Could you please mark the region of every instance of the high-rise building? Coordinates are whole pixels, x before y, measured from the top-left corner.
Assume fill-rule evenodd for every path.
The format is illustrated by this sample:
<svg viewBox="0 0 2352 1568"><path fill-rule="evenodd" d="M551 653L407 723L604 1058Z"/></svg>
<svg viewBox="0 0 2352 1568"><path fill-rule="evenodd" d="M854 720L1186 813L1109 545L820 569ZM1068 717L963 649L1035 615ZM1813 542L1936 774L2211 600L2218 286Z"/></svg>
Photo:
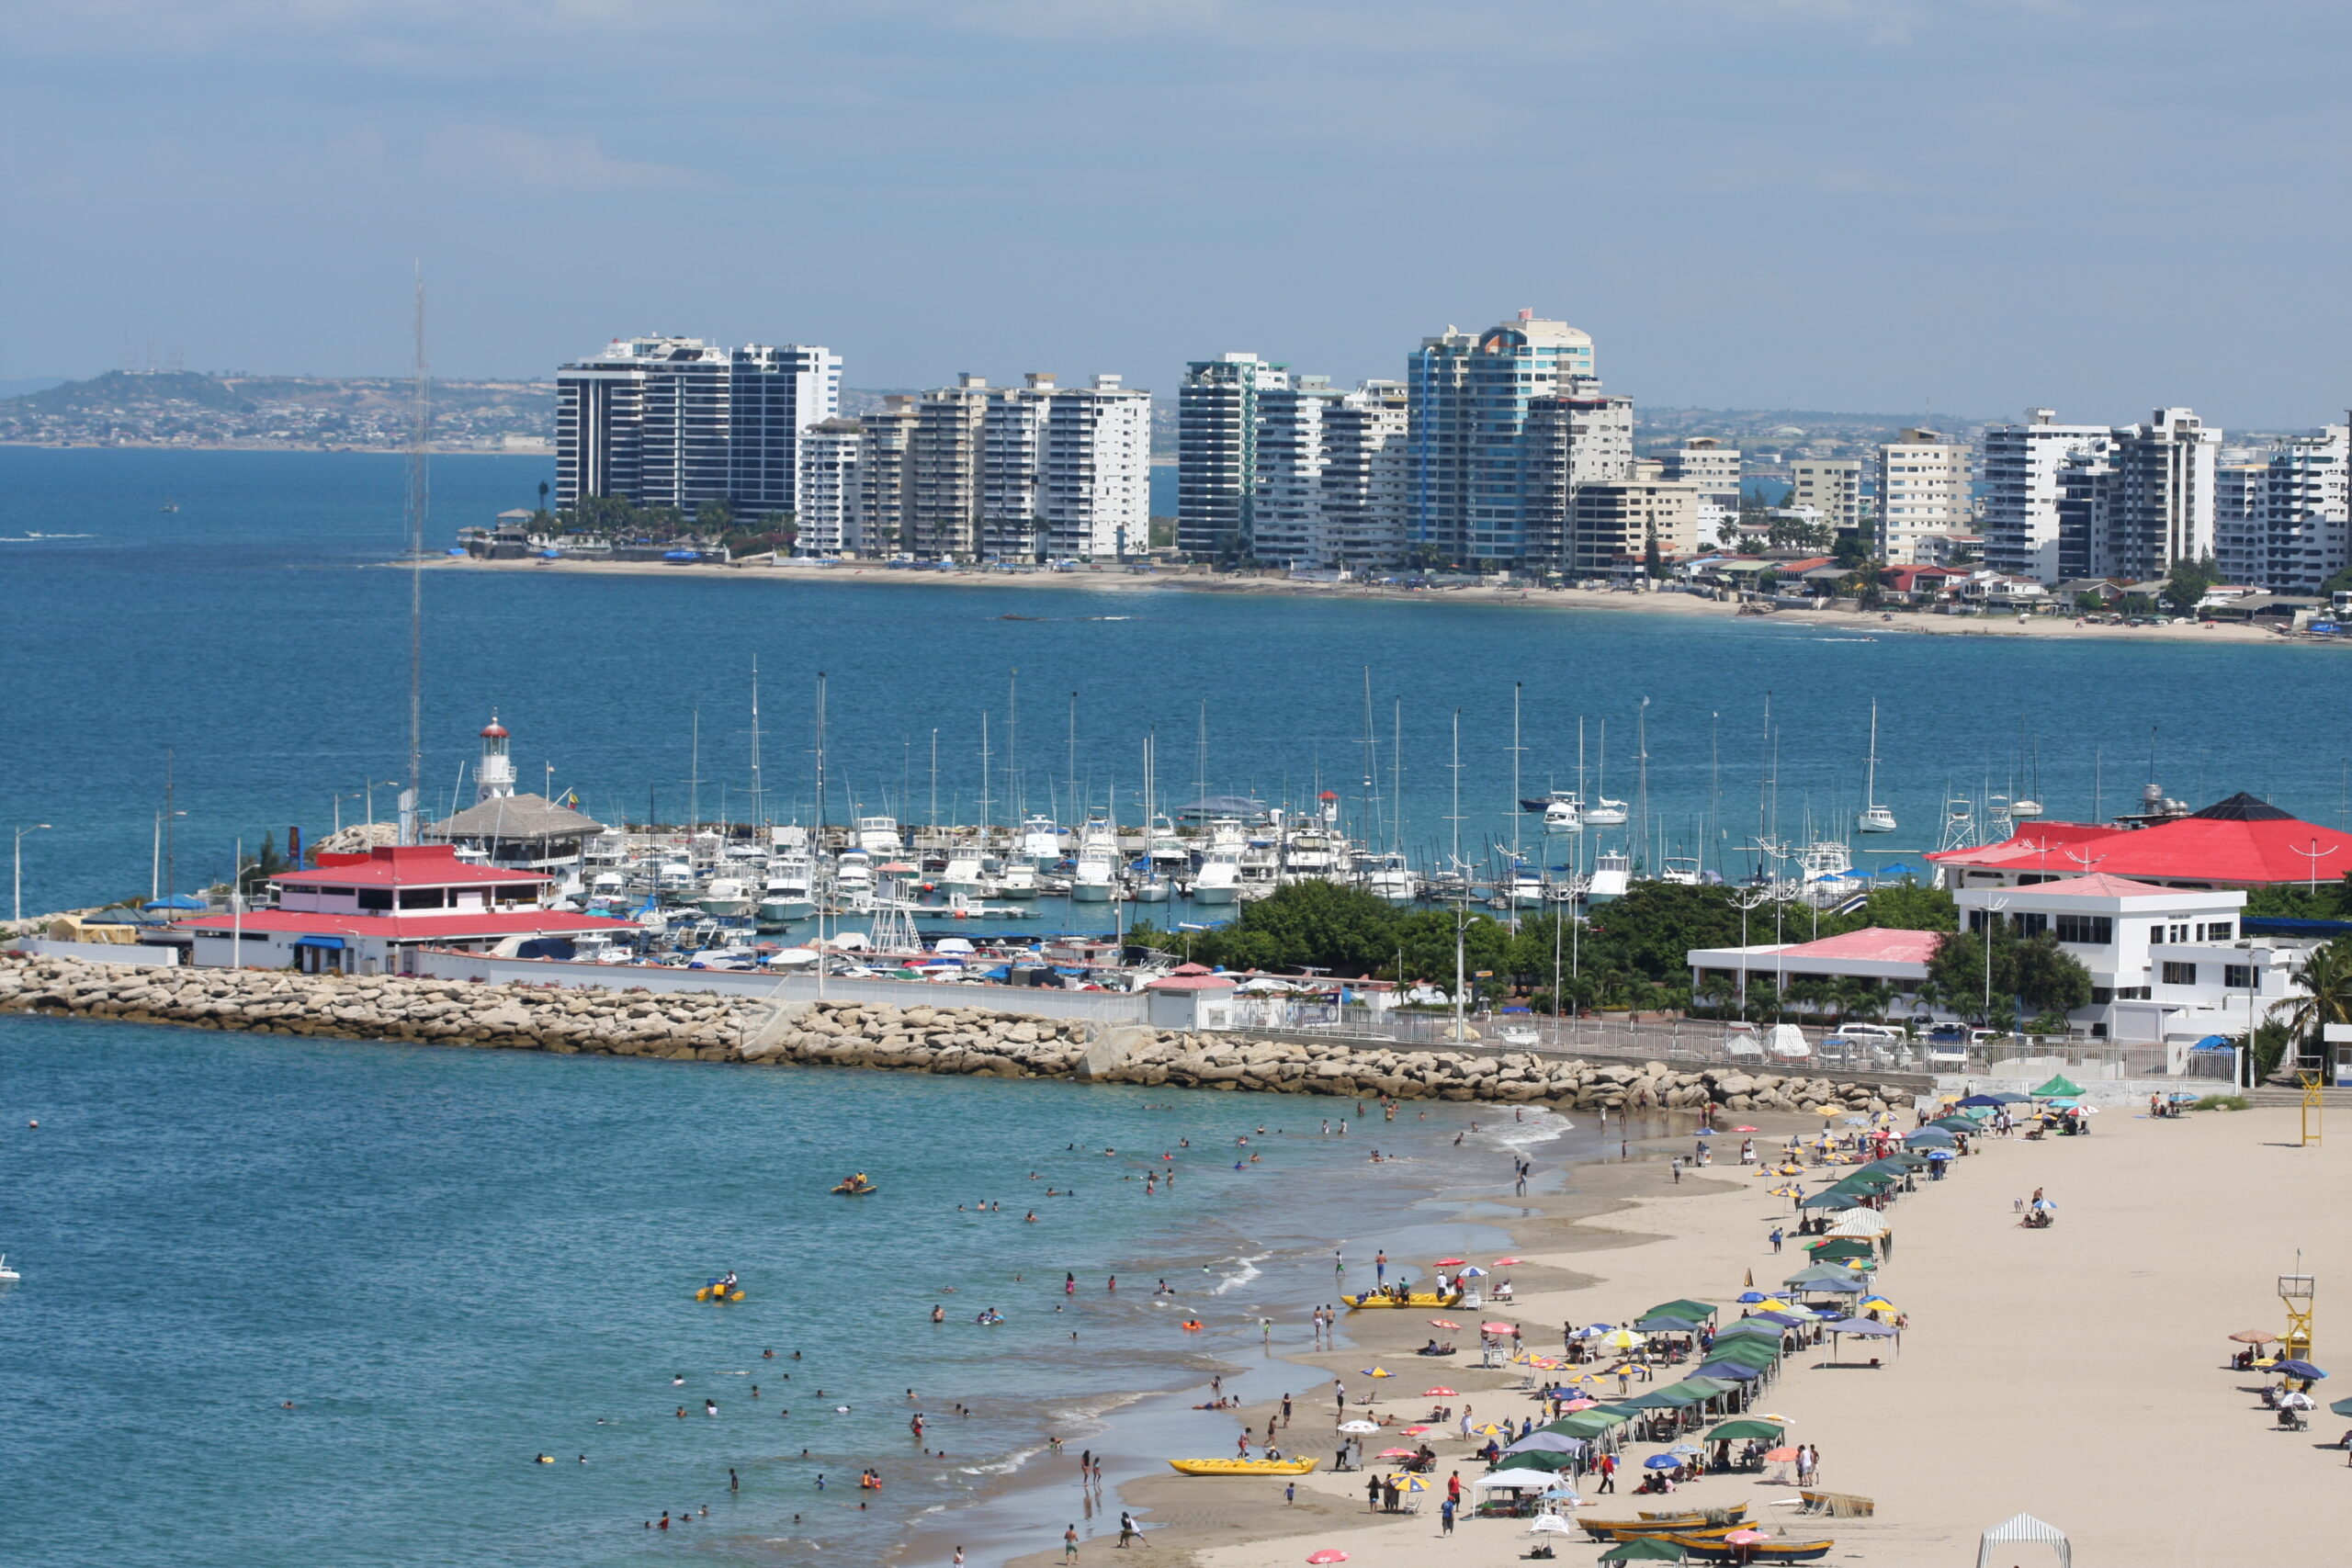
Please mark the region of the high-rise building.
<svg viewBox="0 0 2352 1568"><path fill-rule="evenodd" d="M1543 553L1528 547L1531 520L1539 535L1562 537L1564 522L1530 516L1531 490L1538 461L1530 449L1529 415L1533 399L1597 392L1592 340L1578 329L1521 310L1516 318L1476 335L1454 329L1427 339L1408 361L1413 541L1433 547L1455 559L1513 566Z"/></svg>
<svg viewBox="0 0 2352 1568"><path fill-rule="evenodd" d="M2276 593L2316 594L2335 574L2352 563L2352 498L2347 498L2347 457L2352 457L2352 427L2336 424L2277 444L2256 461L2218 464L2215 475L2215 552L2217 567L2226 581L2251 584Z"/></svg>
<svg viewBox="0 0 2352 1568"><path fill-rule="evenodd" d="M912 394L888 394L878 408L871 409L859 418L860 442L857 468L857 548L862 555L885 556L908 550L912 537L908 524L910 461L917 419Z"/></svg>
<svg viewBox="0 0 2352 1568"><path fill-rule="evenodd" d="M2225 449L2218 458L2215 479L2215 567L2225 583L2268 587L2264 502L2269 464L2255 458L2244 448Z"/></svg>
<svg viewBox="0 0 2352 1568"><path fill-rule="evenodd" d="M799 469L795 554L825 557L865 553L859 514L860 457L866 435L858 420L836 418L817 423L803 432L799 445Z"/></svg>
<svg viewBox="0 0 2352 1568"><path fill-rule="evenodd" d="M800 431L837 414L842 360L822 347L751 345L731 351L696 339L655 336L615 341L600 353L559 367L557 503L568 506L582 497L617 497L643 505L692 510L706 502L726 502L744 514L796 510Z"/></svg>
<svg viewBox="0 0 2352 1568"><path fill-rule="evenodd" d="M1284 386L1259 389L1250 555L1267 564L1313 568L1374 569L1394 566L1402 559L1408 409L1402 383L1369 380L1352 392L1331 387L1326 376L1296 376Z"/></svg>
<svg viewBox="0 0 2352 1568"><path fill-rule="evenodd" d="M1112 558L1148 552L1149 546L1150 392L1124 387L1119 375L1096 375L1086 387L1054 388L1046 393L1039 509L1046 550L1056 558Z"/></svg>
<svg viewBox="0 0 2352 1568"><path fill-rule="evenodd" d="M2114 430L2109 493L2093 528L2089 574L2145 581L2165 575L2177 564L2209 558L2214 552L2215 472L2222 436L2187 408L2156 409L2148 423Z"/></svg>
<svg viewBox="0 0 2352 1568"><path fill-rule="evenodd" d="M1255 533L1259 402L1261 393L1288 387L1287 368L1251 353L1234 352L1188 365L1179 393L1178 547L1198 560L1234 560L1247 554Z"/></svg>
<svg viewBox="0 0 2352 1568"><path fill-rule="evenodd" d="M1903 431L1896 441L1878 447L1875 477L1878 507L1880 558L1893 565L1923 564L1933 557L1921 553L1925 537L1973 532L1975 525L1971 487L1970 448L1931 430L1914 428Z"/></svg>
<svg viewBox="0 0 2352 1568"><path fill-rule="evenodd" d="M1787 503L1791 509L1810 509L1838 533L1853 533L1861 524L1861 460L1854 458L1793 458L1787 465L1791 484Z"/></svg>
<svg viewBox="0 0 2352 1568"><path fill-rule="evenodd" d="M1663 464L1646 459L1647 472L1633 455L1634 411L1631 398L1602 394L1595 388L1576 393L1553 393L1529 400L1522 465L1526 532L1520 563L1526 568L1556 571L1592 570L1589 561L1606 557L1619 533L1605 507L1599 513L1578 506L1583 488L1631 480L1663 481ZM1599 520L1599 532L1588 539L1580 532L1580 521Z"/></svg>
<svg viewBox="0 0 2352 1568"><path fill-rule="evenodd" d="M2046 583L2091 575L2086 511L2113 441L2107 426L2060 424L2052 409L2033 407L2020 424L1991 424L1984 434L1984 511L1982 526L1985 564L2001 572L2035 578Z"/></svg>
<svg viewBox="0 0 2352 1568"><path fill-rule="evenodd" d="M1694 481L1640 476L1623 479L1578 485L1574 495L1570 515L1573 543L1570 570L1578 577L1606 575L1646 561L1654 546L1660 560L1690 556L1698 549L1702 493Z"/></svg>
<svg viewBox="0 0 2352 1568"><path fill-rule="evenodd" d="M1057 378L1047 372L1026 373L1022 387L992 389L983 416L980 464L981 551L987 558L1035 559L1043 548L1043 487L1048 400L1054 393Z"/></svg>
<svg viewBox="0 0 2352 1568"><path fill-rule="evenodd" d="M956 558L972 561L979 552L985 417L991 400L986 378L966 372L955 386L920 393L914 403L915 421L909 446L906 514L907 547L924 558Z"/></svg>
<svg viewBox="0 0 2352 1568"><path fill-rule="evenodd" d="M1680 446L1660 452L1664 479L1691 483L1702 502L1736 513L1741 502L1743 452L1713 437L1699 436L1686 439Z"/></svg>

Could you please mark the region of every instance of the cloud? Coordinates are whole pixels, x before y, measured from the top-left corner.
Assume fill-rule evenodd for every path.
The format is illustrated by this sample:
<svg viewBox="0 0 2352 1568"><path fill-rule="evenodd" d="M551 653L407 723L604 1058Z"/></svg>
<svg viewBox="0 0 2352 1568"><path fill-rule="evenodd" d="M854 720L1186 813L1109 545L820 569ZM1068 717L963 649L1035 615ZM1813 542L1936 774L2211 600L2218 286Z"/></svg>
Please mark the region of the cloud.
<svg viewBox="0 0 2352 1568"><path fill-rule="evenodd" d="M605 153L594 138L583 133L548 134L513 127L490 124L458 124L437 129L425 139L421 164L426 175L451 183L537 192L583 192L703 188L713 182L700 171L659 163L613 158Z"/></svg>

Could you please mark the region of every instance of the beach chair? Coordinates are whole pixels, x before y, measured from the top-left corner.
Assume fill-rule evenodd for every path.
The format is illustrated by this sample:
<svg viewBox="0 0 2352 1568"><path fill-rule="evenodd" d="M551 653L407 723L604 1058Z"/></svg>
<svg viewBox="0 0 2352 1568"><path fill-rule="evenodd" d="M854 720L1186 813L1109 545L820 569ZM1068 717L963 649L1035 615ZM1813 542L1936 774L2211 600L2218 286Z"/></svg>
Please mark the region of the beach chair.
<svg viewBox="0 0 2352 1568"><path fill-rule="evenodd" d="M1875 1509L1873 1499L1857 1495L1807 1490L1800 1493L1803 1502L1799 1512L1808 1515L1835 1517L1873 1517Z"/></svg>

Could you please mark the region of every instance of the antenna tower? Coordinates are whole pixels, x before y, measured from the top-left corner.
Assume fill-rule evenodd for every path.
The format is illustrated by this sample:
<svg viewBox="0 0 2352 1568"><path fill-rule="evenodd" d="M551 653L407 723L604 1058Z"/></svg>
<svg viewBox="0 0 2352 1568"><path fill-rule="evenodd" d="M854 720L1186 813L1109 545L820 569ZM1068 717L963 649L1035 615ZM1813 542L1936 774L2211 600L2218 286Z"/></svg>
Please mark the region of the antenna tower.
<svg viewBox="0 0 2352 1568"><path fill-rule="evenodd" d="M401 840L411 845L418 841L422 803L422 682L423 661L422 592L425 524L429 506L429 452L432 432L432 412L426 344L426 299L420 261L416 266L413 306L413 409L408 447L406 509L411 561L408 755L407 781Z"/></svg>

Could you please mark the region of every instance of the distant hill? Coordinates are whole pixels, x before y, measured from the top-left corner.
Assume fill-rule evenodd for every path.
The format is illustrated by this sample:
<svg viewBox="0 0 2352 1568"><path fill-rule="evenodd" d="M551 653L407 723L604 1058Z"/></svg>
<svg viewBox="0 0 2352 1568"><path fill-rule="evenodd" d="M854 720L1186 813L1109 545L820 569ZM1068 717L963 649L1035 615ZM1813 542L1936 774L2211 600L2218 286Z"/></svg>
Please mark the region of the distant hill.
<svg viewBox="0 0 2352 1568"><path fill-rule="evenodd" d="M249 412L254 404L218 378L202 373L183 371L130 372L112 370L85 381L71 381L7 400L15 405L9 412L67 415L159 407L176 402L211 410Z"/></svg>
<svg viewBox="0 0 2352 1568"><path fill-rule="evenodd" d="M168 446L384 450L404 444L413 416L413 385L402 378L221 376L188 371L114 371L84 380L40 387L0 399L0 441L49 445ZM435 380L431 383L435 446L441 449L532 450L553 437L556 395L552 382Z"/></svg>

